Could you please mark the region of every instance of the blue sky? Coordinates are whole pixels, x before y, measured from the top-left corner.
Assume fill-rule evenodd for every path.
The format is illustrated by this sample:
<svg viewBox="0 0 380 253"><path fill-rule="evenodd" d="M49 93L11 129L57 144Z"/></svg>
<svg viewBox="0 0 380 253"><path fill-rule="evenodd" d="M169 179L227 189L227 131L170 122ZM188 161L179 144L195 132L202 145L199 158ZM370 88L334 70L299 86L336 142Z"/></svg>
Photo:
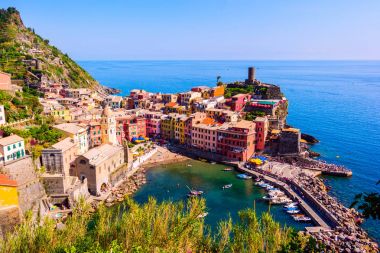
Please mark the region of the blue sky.
<svg viewBox="0 0 380 253"><path fill-rule="evenodd" d="M26 26L35 28L36 32L48 39L59 48L77 60L127 60L160 59L164 60L179 59L245 59L256 60L337 59L345 60L350 59L380 59L380 0L357 1L351 0L322 0L316 1L292 0L130 0L93 1L89 0L67 0L63 1L41 0L28 1L24 0L1 0L0 7L14 6L20 11Z"/></svg>

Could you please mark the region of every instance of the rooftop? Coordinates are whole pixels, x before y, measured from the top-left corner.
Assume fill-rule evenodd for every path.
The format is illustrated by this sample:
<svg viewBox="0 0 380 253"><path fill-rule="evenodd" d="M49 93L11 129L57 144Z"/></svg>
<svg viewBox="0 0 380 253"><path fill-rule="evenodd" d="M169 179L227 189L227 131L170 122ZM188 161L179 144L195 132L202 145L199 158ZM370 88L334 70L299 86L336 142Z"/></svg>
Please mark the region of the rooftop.
<svg viewBox="0 0 380 253"><path fill-rule="evenodd" d="M76 145L73 140L73 139L68 137L61 141L56 143L57 144L52 145L53 148L56 149L60 150L65 151Z"/></svg>
<svg viewBox="0 0 380 253"><path fill-rule="evenodd" d="M104 144L100 146L92 149L91 149L82 156L88 159L90 164L95 166L105 161L114 155L114 154L123 149L123 147L121 146L117 146L108 144Z"/></svg>
<svg viewBox="0 0 380 253"><path fill-rule="evenodd" d="M25 140L21 137L17 135L10 135L10 136L3 138L0 139L0 144L1 146L5 146L16 143L20 141L24 141Z"/></svg>
<svg viewBox="0 0 380 253"><path fill-rule="evenodd" d="M74 123L61 123L63 124L55 125L54 128L55 128L62 131L69 133L74 134L80 133L85 131L85 129L81 127Z"/></svg>
<svg viewBox="0 0 380 253"><path fill-rule="evenodd" d="M1 174L0 175L0 185L3 186L8 186L17 187L17 181L13 180L12 180L7 176L9 175Z"/></svg>

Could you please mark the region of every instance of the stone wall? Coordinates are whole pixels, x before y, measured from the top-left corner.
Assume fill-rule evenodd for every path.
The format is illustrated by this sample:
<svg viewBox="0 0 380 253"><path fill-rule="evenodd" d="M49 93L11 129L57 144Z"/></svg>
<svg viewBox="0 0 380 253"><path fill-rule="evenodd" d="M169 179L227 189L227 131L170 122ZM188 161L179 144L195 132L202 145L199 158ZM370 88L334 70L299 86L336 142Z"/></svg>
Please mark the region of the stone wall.
<svg viewBox="0 0 380 253"><path fill-rule="evenodd" d="M26 156L25 158L17 160L6 165L2 169L12 180L16 180L18 185L19 201L19 205L21 209L22 213L35 207L36 207L42 197L46 196L46 194L43 185L40 181L35 171L35 169L31 156Z"/></svg>

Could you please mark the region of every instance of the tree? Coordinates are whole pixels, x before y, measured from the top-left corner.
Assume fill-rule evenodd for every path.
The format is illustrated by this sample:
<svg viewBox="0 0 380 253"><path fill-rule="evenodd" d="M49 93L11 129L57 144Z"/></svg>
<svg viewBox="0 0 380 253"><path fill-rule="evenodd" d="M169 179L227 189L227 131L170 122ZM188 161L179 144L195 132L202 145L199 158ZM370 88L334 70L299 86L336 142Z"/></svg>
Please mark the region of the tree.
<svg viewBox="0 0 380 253"><path fill-rule="evenodd" d="M368 193L364 192L366 193L361 193L356 195L354 199L354 201L351 205L350 208L357 206L359 210L361 210L364 217L367 218L380 219L380 193L378 192ZM379 185L380 183L380 179L376 184Z"/></svg>

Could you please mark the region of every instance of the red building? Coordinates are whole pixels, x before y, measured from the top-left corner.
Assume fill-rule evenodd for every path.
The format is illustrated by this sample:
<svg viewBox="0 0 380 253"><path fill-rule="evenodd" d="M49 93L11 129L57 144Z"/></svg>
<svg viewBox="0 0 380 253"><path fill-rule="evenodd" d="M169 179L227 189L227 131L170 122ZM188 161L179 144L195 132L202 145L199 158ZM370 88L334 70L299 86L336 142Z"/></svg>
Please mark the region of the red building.
<svg viewBox="0 0 380 253"><path fill-rule="evenodd" d="M265 144L268 132L269 125L268 118L266 117L256 117L256 119L254 121L256 125L256 144L255 149L260 151L265 149Z"/></svg>
<svg viewBox="0 0 380 253"><path fill-rule="evenodd" d="M237 161L247 161L255 152L255 123L250 121L243 120L235 123L224 123L222 127L217 130L217 153L218 153L226 157L227 159Z"/></svg>
<svg viewBox="0 0 380 253"><path fill-rule="evenodd" d="M130 141L131 141L133 137L137 137L136 138L143 136L141 137L146 137L146 119L141 117L136 117L125 121L124 124L124 130L125 138Z"/></svg>

